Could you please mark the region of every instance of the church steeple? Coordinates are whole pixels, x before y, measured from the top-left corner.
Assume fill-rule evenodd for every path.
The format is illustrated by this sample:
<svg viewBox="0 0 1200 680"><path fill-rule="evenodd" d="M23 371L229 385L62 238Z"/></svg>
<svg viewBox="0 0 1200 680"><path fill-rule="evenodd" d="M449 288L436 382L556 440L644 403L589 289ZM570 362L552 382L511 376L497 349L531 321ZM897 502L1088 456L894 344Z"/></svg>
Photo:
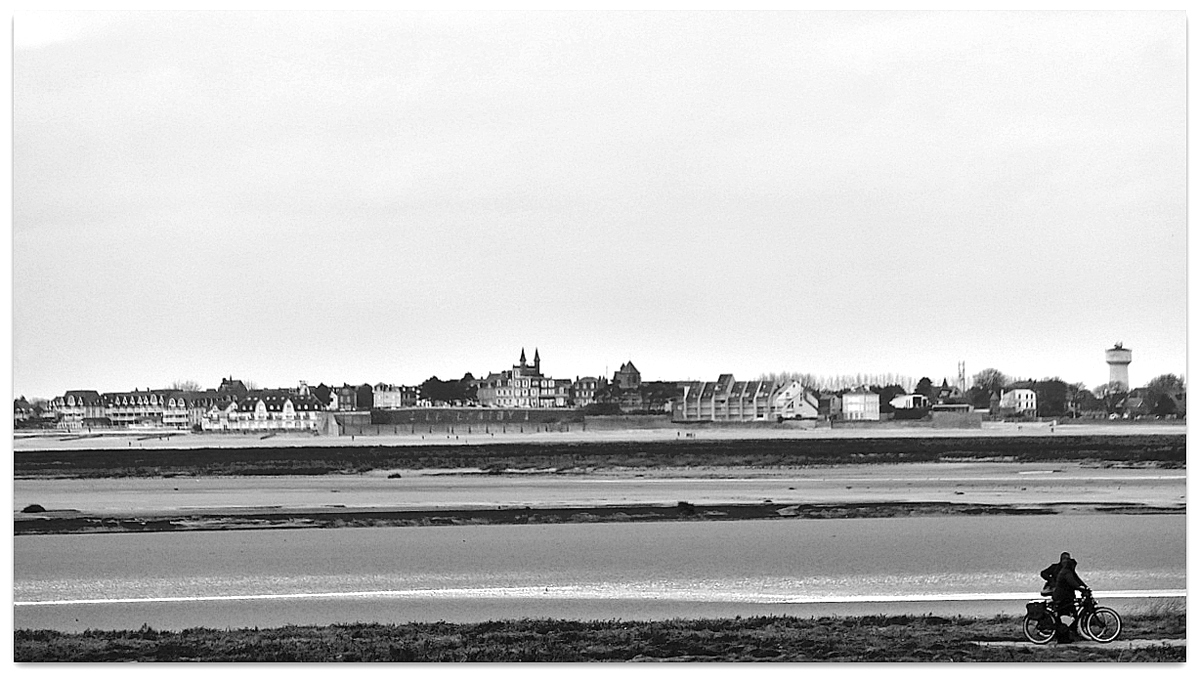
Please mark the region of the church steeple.
<svg viewBox="0 0 1200 680"><path fill-rule="evenodd" d="M526 356L524 348L522 348L519 363L520 367L525 367L527 364Z"/></svg>
<svg viewBox="0 0 1200 680"><path fill-rule="evenodd" d="M539 353L537 348L535 346L534 365L534 372L540 375L540 358Z"/></svg>

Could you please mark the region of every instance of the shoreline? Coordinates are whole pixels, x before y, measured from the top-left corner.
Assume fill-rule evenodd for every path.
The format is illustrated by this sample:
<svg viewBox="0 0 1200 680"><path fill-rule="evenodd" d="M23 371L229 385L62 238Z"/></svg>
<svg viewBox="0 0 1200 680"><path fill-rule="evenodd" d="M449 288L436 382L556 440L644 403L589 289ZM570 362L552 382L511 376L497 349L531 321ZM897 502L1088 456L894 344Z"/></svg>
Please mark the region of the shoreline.
<svg viewBox="0 0 1200 680"><path fill-rule="evenodd" d="M988 422L980 429L941 429L882 425L805 429L787 427L678 424L665 428L612 428L597 424L589 428L581 424L566 431L556 430L528 432L480 432L478 427L438 423L427 432L327 436L304 433L196 433L175 431L15 432L12 442L15 453L36 452L145 449L156 450L214 448L258 448L443 447L513 444L552 444L690 442L724 442L733 440L815 442L832 440L985 438L1032 437L1050 439L1081 437L1186 436L1186 422L1104 423L1022 423Z"/></svg>
<svg viewBox="0 0 1200 680"><path fill-rule="evenodd" d="M336 507L290 508L264 507L226 508L210 512L84 513L71 510L49 510L39 513L18 513L14 519L14 536L286 529L511 525L732 521L809 519L814 520L980 515L1186 514L1185 505L1157 505L1146 503L1082 503L1076 502L1015 504L932 502L763 503L695 504L681 501L673 505L649 504L615 504L580 506L531 505L489 508L352 508Z"/></svg>
<svg viewBox="0 0 1200 680"><path fill-rule="evenodd" d="M287 475L306 476L368 472L374 470L461 469L500 474L524 470L584 471L619 468L778 467L838 464L861 465L888 463L993 461L1027 462L1090 461L1108 465L1152 464L1161 467L1183 467L1186 463L1186 437L1184 433L1120 435L980 436L959 431L952 435L912 437L879 436L854 438L670 438L647 441L574 441L551 439L534 442L489 441L448 446L430 442L401 445L380 441L358 446L332 446L316 444L310 438L308 446L262 446L176 447L165 441L152 448L81 448L74 450L24 450L13 453L13 479Z"/></svg>

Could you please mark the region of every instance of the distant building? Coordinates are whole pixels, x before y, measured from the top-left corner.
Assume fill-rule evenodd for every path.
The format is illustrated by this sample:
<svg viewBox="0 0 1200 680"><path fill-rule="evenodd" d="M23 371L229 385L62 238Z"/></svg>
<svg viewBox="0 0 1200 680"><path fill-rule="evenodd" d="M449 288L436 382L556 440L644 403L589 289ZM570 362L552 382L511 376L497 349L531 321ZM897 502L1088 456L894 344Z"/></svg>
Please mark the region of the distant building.
<svg viewBox="0 0 1200 680"><path fill-rule="evenodd" d="M475 381L477 402L484 407L519 408L565 408L569 406L573 382L568 379L554 379L541 374L540 355L536 348L532 365L527 362L525 351L522 349L518 363L509 370L491 373L486 377Z"/></svg>
<svg viewBox="0 0 1200 680"><path fill-rule="evenodd" d="M647 414L672 413L680 383L666 381L655 381L643 382L640 372L630 360L621 365L620 369L614 373L611 382L599 380L594 395L594 403L615 406L618 412L630 414Z"/></svg>
<svg viewBox="0 0 1200 680"><path fill-rule="evenodd" d="M899 395L890 400L890 405L896 409L903 409L907 410L914 409L926 408L930 406L930 402L928 398L920 394L914 393L912 394Z"/></svg>
<svg viewBox="0 0 1200 680"><path fill-rule="evenodd" d="M169 415L166 413L168 401L175 390L152 390L140 391L135 389L131 392L120 392L106 393L102 395L108 417L112 426L119 427L179 427L186 423L186 408L173 409Z"/></svg>
<svg viewBox="0 0 1200 680"><path fill-rule="evenodd" d="M1106 363L1110 366L1109 382L1119 382L1124 391L1129 391L1131 385L1129 377L1128 367L1132 360L1132 354L1131 349L1125 348L1121 342L1116 342L1114 346L1105 352Z"/></svg>
<svg viewBox="0 0 1200 680"><path fill-rule="evenodd" d="M371 384L353 385L346 384L335 390L336 400L336 410L345 412L368 411L372 409L374 403L373 398L374 392Z"/></svg>
<svg viewBox="0 0 1200 680"><path fill-rule="evenodd" d="M570 387L570 405L577 407L584 407L596 402L597 390L603 385L603 381L597 378L591 377L577 377Z"/></svg>
<svg viewBox="0 0 1200 680"><path fill-rule="evenodd" d="M672 381L648 381L641 383L637 391L641 398L641 408L643 413L672 413L673 404L679 391L679 383Z"/></svg>
<svg viewBox="0 0 1200 680"><path fill-rule="evenodd" d="M223 401L211 406L206 415L202 428L207 431L225 431L238 429L235 425L239 420L237 414L239 401Z"/></svg>
<svg viewBox="0 0 1200 680"><path fill-rule="evenodd" d="M878 394L864 389L842 394L842 419L849 421L880 421L880 402Z"/></svg>
<svg viewBox="0 0 1200 680"><path fill-rule="evenodd" d="M797 380L788 380L777 383L772 393L771 400L771 407L774 416L785 420L802 419L814 419L818 417L819 402L815 396L810 392Z"/></svg>
<svg viewBox="0 0 1200 680"><path fill-rule="evenodd" d="M191 428L197 426L203 427L207 414L212 407L222 402L232 402L231 398L223 397L212 389L204 391L173 392L168 396L163 413L163 425L178 428Z"/></svg>
<svg viewBox="0 0 1200 680"><path fill-rule="evenodd" d="M631 360L622 365L618 371L613 375L613 383L619 390L636 390L641 384L641 378L640 373Z"/></svg>
<svg viewBox="0 0 1200 680"><path fill-rule="evenodd" d="M841 417L842 411L842 400L839 395L831 393L819 395L818 402L818 412L819 416L833 420Z"/></svg>
<svg viewBox="0 0 1200 680"><path fill-rule="evenodd" d="M23 397L14 400L14 424L22 424L33 418L34 414L33 406Z"/></svg>
<svg viewBox="0 0 1200 680"><path fill-rule="evenodd" d="M722 374L715 382L693 381L677 383L676 397L672 410L672 419L679 422L735 422L774 421L782 419L816 418L818 414L818 401L797 381L736 381L732 374Z"/></svg>
<svg viewBox="0 0 1200 680"><path fill-rule="evenodd" d="M1020 415L1032 417L1037 416L1037 393L1031 389L1019 388L1001 392L999 407L1001 415Z"/></svg>
<svg viewBox="0 0 1200 680"><path fill-rule="evenodd" d="M51 408L57 415L59 419L59 426L65 429L72 430L88 427L104 427L110 424L106 414L104 401L99 393L93 390L69 390L62 396L54 398L51 402Z"/></svg>
<svg viewBox="0 0 1200 680"><path fill-rule="evenodd" d="M309 389L309 393L317 398L327 410L337 410L336 397L336 392L331 386L327 386L322 382L317 386Z"/></svg>
<svg viewBox="0 0 1200 680"><path fill-rule="evenodd" d="M1186 391L1156 392L1143 387L1133 389L1120 401L1116 405L1115 411L1123 417L1130 418L1169 417L1178 417L1186 415Z"/></svg>
<svg viewBox="0 0 1200 680"><path fill-rule="evenodd" d="M101 393L85 390L69 391L51 402L51 407L60 417L59 427L70 430L83 428L136 427L185 429L203 423L209 408L220 402L233 402L233 394L222 394L215 390L197 391L184 391L172 389L136 390L132 391Z"/></svg>
<svg viewBox="0 0 1200 680"><path fill-rule="evenodd" d="M374 409L395 409L415 407L419 399L419 388L415 386L409 386L378 383L372 387L372 405Z"/></svg>
<svg viewBox="0 0 1200 680"><path fill-rule="evenodd" d="M244 398L249 393L249 389L242 380L234 380L231 375L229 378L223 378L221 383L217 390L218 395L222 397L228 397L237 400Z"/></svg>
<svg viewBox="0 0 1200 680"><path fill-rule="evenodd" d="M289 390L253 390L239 401L212 407L206 420L206 429L215 430L252 431L316 431L324 408L320 401L313 395L302 395Z"/></svg>
<svg viewBox="0 0 1200 680"><path fill-rule="evenodd" d="M538 388L538 407L543 408L566 408L570 406L570 401L573 381L569 379L556 379L543 377Z"/></svg>
<svg viewBox="0 0 1200 680"><path fill-rule="evenodd" d="M942 385L934 390L932 401L934 405L955 404L965 404L964 392L957 385L951 386L945 378Z"/></svg>
<svg viewBox="0 0 1200 680"><path fill-rule="evenodd" d="M236 403L250 392L242 381L229 378L223 380L218 390L191 391L174 389L153 389L100 393L89 390L73 390L51 401L50 410L59 420L58 427L69 430L112 427L185 429L205 425L212 410ZM307 387L302 383L302 391Z"/></svg>

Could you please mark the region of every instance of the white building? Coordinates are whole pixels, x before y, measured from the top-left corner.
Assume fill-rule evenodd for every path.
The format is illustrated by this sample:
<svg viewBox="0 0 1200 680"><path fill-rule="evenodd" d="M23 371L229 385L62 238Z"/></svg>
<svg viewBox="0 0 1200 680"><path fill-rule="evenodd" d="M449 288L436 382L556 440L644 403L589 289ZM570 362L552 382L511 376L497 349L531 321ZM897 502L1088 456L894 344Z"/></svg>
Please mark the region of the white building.
<svg viewBox="0 0 1200 680"><path fill-rule="evenodd" d="M511 370L490 373L487 377L476 381L476 398L480 405L486 407L519 408L567 408L571 395L572 381L568 379L555 379L543 375L540 369L540 355L536 347L532 365L527 363L524 349L522 349L518 364L513 365Z"/></svg>
<svg viewBox="0 0 1200 680"><path fill-rule="evenodd" d="M879 394L863 390L842 394L842 416L843 420L868 421L880 421L880 403Z"/></svg>
<svg viewBox="0 0 1200 680"><path fill-rule="evenodd" d="M106 408L103 398L98 392L90 390L72 390L66 392L63 396L54 398L50 404L50 409L59 417L59 427L70 430L74 430L94 425L99 426L108 424Z"/></svg>
<svg viewBox="0 0 1200 680"><path fill-rule="evenodd" d="M204 428L210 430L255 431L315 431L318 427L323 409L318 399L311 395L302 395L281 391L260 391L251 393L241 400L210 407Z"/></svg>
<svg viewBox="0 0 1200 680"><path fill-rule="evenodd" d="M774 415L786 419L816 419L818 415L818 400L811 392L807 391L799 381L794 380L780 382L776 387L771 399L772 410Z"/></svg>
<svg viewBox="0 0 1200 680"><path fill-rule="evenodd" d="M999 406L1002 411L1010 411L1027 415L1036 416L1037 410L1037 396L1035 391L1030 389L1016 389L1009 391L1002 391L1000 399Z"/></svg>
<svg viewBox="0 0 1200 680"><path fill-rule="evenodd" d="M572 405L576 407L581 407L589 405L595 402L596 391L600 387L601 382L598 378L592 377L577 377L570 387L570 400Z"/></svg>
<svg viewBox="0 0 1200 680"><path fill-rule="evenodd" d="M397 409L415 407L419 399L419 388L414 386L395 385L379 383L372 386L373 408L378 409Z"/></svg>
<svg viewBox="0 0 1200 680"><path fill-rule="evenodd" d="M929 399L923 395L914 393L914 394L899 395L895 397L889 402L892 407L898 409L906 409L925 408L930 405Z"/></svg>

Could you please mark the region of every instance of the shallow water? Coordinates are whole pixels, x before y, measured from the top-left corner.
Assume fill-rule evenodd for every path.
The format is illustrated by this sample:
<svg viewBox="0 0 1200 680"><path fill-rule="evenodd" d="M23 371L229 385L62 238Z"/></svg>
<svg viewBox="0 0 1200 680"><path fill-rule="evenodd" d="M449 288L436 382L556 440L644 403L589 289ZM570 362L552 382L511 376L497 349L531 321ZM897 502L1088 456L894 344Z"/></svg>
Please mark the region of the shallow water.
<svg viewBox="0 0 1200 680"><path fill-rule="evenodd" d="M1040 584L1036 574L1066 548L1080 561L1080 573L1100 597L1179 592L1186 587L1184 515L1127 516L1078 515L1074 516L935 517L871 519L284 530L14 537L14 594L16 627L88 628L274 625L347 621L474 620L520 616L629 619L812 611L812 604L899 599L889 610L905 605L928 611L930 602L1016 600L1034 596Z"/></svg>

